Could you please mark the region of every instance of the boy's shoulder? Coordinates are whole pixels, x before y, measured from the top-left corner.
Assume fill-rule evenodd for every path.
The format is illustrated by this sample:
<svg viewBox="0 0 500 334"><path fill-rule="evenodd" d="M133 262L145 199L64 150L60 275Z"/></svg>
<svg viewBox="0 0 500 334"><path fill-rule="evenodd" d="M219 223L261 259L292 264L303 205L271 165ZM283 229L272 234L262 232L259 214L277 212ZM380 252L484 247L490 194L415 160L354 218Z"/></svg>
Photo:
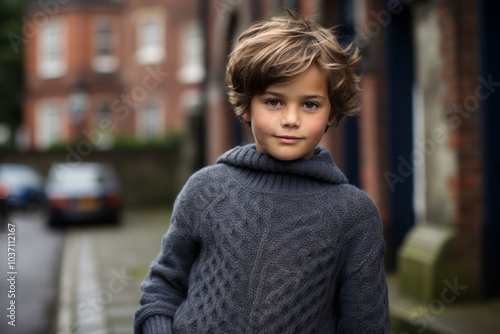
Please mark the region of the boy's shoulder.
<svg viewBox="0 0 500 334"><path fill-rule="evenodd" d="M227 172L224 165L217 164L215 165L210 165L202 168L196 171L188 178L183 187L180 193L196 193L208 191L216 192L215 188L219 189L223 187L228 181Z"/></svg>
<svg viewBox="0 0 500 334"><path fill-rule="evenodd" d="M370 196L363 190L352 184L348 183L343 183L345 184L339 184L338 187L339 187L342 194L342 199L348 202L359 202L360 204L364 204L368 205L372 203L374 203L373 202Z"/></svg>
<svg viewBox="0 0 500 334"><path fill-rule="evenodd" d="M362 219L376 216L379 217L379 210L372 198L363 190L351 184L345 183L336 186L338 191L337 191L333 199L337 202L335 206L337 211L339 210L348 216L356 216Z"/></svg>
<svg viewBox="0 0 500 334"><path fill-rule="evenodd" d="M197 184L200 182L204 182L217 180L224 176L224 172L225 166L221 164L212 164L214 165L209 165L201 168L194 172L187 180L186 184L192 183Z"/></svg>
<svg viewBox="0 0 500 334"><path fill-rule="evenodd" d="M223 196L229 190L227 172L224 178L223 166L217 165L211 165L200 169L195 172L189 177L176 197L174 204L174 210L179 210L183 212L193 212L194 207L198 208L198 209L203 207L219 196Z"/></svg>

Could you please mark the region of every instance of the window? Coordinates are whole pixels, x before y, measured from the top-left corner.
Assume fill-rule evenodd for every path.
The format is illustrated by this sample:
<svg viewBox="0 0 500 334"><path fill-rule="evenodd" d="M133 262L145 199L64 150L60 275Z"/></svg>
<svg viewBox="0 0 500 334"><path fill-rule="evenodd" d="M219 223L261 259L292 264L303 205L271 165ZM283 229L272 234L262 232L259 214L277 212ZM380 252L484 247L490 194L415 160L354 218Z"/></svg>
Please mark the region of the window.
<svg viewBox="0 0 500 334"><path fill-rule="evenodd" d="M117 43L116 34L113 28L113 22L111 18L102 17L96 21L95 27L94 38L95 55L93 61L93 67L96 72L105 73L110 73L115 71L118 66L118 60L115 54L115 47Z"/></svg>
<svg viewBox="0 0 500 334"><path fill-rule="evenodd" d="M155 47L160 44L160 27L158 22L154 19L150 18L142 24L141 31L141 43L143 48L151 48Z"/></svg>
<svg viewBox="0 0 500 334"><path fill-rule="evenodd" d="M60 103L56 100L48 100L40 103L37 109L36 126L36 137L35 146L40 149L45 149L62 140L62 112Z"/></svg>
<svg viewBox="0 0 500 334"><path fill-rule="evenodd" d="M146 15L139 20L137 30L137 54L136 52L137 59L140 64L146 64L159 63L164 59L165 55L164 28L164 23L162 17L149 14L151 15Z"/></svg>
<svg viewBox="0 0 500 334"><path fill-rule="evenodd" d="M182 43L181 52L181 56L182 66L178 75L179 80L184 83L198 83L204 78L205 74L204 61L203 57L204 53L204 45L201 27L196 21L185 25L182 34L183 35L181 39Z"/></svg>
<svg viewBox="0 0 500 334"><path fill-rule="evenodd" d="M62 21L58 19L53 19L40 28L38 43L38 74L45 79L57 78L62 76L65 74L67 65L65 59L65 36L64 25Z"/></svg>
<svg viewBox="0 0 500 334"><path fill-rule="evenodd" d="M154 101L150 100L139 110L139 113L137 123L138 136L144 138L148 139L152 139L159 136L163 133L163 116L160 109L158 104Z"/></svg>
<svg viewBox="0 0 500 334"><path fill-rule="evenodd" d="M114 134L116 130L116 125L113 123L112 114L110 103L102 102L97 111L95 120L94 125L95 131L94 129L95 136L93 142L97 149L104 150L112 148L114 144Z"/></svg>

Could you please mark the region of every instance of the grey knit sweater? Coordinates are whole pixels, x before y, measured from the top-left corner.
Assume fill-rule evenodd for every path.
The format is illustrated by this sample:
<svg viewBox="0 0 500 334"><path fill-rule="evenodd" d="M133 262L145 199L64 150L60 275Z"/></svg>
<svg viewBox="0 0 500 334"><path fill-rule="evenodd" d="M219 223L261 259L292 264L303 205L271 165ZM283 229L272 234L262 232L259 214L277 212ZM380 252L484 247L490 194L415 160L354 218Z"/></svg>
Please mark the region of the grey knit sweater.
<svg viewBox="0 0 500 334"><path fill-rule="evenodd" d="M142 285L141 308L136 312L135 333L229 333L321 333L389 333L387 289L383 265L384 242L377 208L365 193L347 183L346 178L334 164L326 148L318 147L314 158L309 160L281 161L256 151L254 144L232 149L220 157L216 165L204 168L191 177L175 201L170 228L163 239L161 252L151 265L150 271Z"/></svg>

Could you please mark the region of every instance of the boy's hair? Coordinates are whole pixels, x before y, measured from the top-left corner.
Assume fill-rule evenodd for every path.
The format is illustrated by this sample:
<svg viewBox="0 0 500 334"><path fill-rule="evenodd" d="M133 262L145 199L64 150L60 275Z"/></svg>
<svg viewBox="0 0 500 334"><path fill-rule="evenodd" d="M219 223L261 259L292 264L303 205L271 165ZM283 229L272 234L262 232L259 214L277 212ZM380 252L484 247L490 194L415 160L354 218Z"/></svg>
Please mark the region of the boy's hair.
<svg viewBox="0 0 500 334"><path fill-rule="evenodd" d="M266 21L260 21L254 24L241 34L238 40L238 44L229 56L225 78L230 102L234 109L236 116L240 119L243 114L250 111L250 102L255 95L262 94L268 86L278 83L283 83L291 81L308 69L313 63L327 73L328 92L331 105L330 119L334 118L334 127L345 117L355 114L359 108L359 78L355 71L356 66L360 60L359 50L351 45L344 48L338 42L331 30L323 27L315 18L307 19L289 11L289 16L278 16Z"/></svg>

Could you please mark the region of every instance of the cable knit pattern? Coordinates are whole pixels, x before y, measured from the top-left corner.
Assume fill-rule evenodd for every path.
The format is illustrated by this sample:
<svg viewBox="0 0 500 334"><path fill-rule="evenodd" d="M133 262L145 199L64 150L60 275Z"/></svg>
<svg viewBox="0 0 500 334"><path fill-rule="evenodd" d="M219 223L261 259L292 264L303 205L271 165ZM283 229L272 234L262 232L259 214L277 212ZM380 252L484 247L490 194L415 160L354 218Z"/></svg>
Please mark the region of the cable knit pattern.
<svg viewBox="0 0 500 334"><path fill-rule="evenodd" d="M150 271L142 285L141 308L136 312L135 333L226 333L230 334L247 333L320 333L390 333L387 292L383 264L384 244L380 220L377 209L369 197L360 190L348 184L346 178L334 164L326 148L318 147L314 158L309 160L281 161L256 151L254 144L232 149L220 157L217 164L200 170L191 177L175 201L170 228L163 239L161 252L151 265Z"/></svg>

